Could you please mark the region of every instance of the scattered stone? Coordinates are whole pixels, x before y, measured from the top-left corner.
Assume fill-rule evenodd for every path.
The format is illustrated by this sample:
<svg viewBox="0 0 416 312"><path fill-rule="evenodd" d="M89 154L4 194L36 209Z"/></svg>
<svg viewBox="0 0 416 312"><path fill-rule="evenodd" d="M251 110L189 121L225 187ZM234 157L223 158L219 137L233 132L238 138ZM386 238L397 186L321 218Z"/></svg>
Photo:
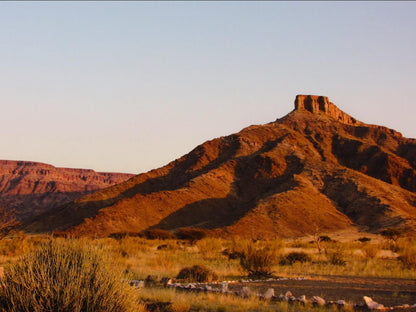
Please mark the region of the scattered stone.
<svg viewBox="0 0 416 312"><path fill-rule="evenodd" d="M208 285L206 285L202 288L206 291L212 291L212 287Z"/></svg>
<svg viewBox="0 0 416 312"><path fill-rule="evenodd" d="M221 291L224 293L228 291L228 282L222 282L221 285Z"/></svg>
<svg viewBox="0 0 416 312"><path fill-rule="evenodd" d="M149 285L153 285L156 284L156 283L158 279L158 277L154 275L148 275L145 280L145 282L144 280L145 284L149 286Z"/></svg>
<svg viewBox="0 0 416 312"><path fill-rule="evenodd" d="M168 248L168 245L166 244L162 244L164 245L159 245L157 248L157 250L164 250Z"/></svg>
<svg viewBox="0 0 416 312"><path fill-rule="evenodd" d="M145 284L144 281L140 280L133 280L131 281L130 282L130 286L134 287L136 289L143 288Z"/></svg>
<svg viewBox="0 0 416 312"><path fill-rule="evenodd" d="M294 296L293 295L291 292L291 291L287 291L285 294L285 297L289 298Z"/></svg>
<svg viewBox="0 0 416 312"><path fill-rule="evenodd" d="M318 296L313 296L312 299L313 304L319 306L324 306L326 303L325 299L322 298Z"/></svg>
<svg viewBox="0 0 416 312"><path fill-rule="evenodd" d="M282 294L280 294L278 298L280 302L281 301L288 301L289 299L289 298Z"/></svg>
<svg viewBox="0 0 416 312"><path fill-rule="evenodd" d="M186 284L183 286L187 289L195 289L196 287L197 286L193 283L190 283Z"/></svg>
<svg viewBox="0 0 416 312"><path fill-rule="evenodd" d="M168 286L172 285L172 279L168 277L163 277L165 278L162 278L160 282L161 282L161 283L164 287L168 287Z"/></svg>
<svg viewBox="0 0 416 312"><path fill-rule="evenodd" d="M268 300L272 299L272 298L275 294L274 289L272 288L268 288L264 294L263 297L264 299Z"/></svg>
<svg viewBox="0 0 416 312"><path fill-rule="evenodd" d="M303 304L305 305L309 303L310 301L305 297L307 296L303 295L302 296L298 298L298 301Z"/></svg>
<svg viewBox="0 0 416 312"><path fill-rule="evenodd" d="M334 301L329 301L328 302L327 301L325 305L327 308L331 308L335 309L338 308L338 304Z"/></svg>
<svg viewBox="0 0 416 312"><path fill-rule="evenodd" d="M337 303L336 304L344 306L347 305L347 302L343 300L339 300L335 302Z"/></svg>
<svg viewBox="0 0 416 312"><path fill-rule="evenodd" d="M367 306L370 310L381 310L385 309L384 305L380 304L376 302L371 298L366 296L363 297L363 298Z"/></svg>
<svg viewBox="0 0 416 312"><path fill-rule="evenodd" d="M242 287L242 288L239 293L240 297L245 298L247 298L253 294L251 289L248 287Z"/></svg>

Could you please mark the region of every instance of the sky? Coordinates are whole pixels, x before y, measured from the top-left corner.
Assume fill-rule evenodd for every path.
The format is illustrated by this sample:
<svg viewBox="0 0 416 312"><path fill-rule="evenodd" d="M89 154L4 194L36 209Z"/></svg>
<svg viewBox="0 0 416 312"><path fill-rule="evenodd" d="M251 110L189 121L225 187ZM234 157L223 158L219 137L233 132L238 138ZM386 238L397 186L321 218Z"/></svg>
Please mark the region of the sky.
<svg viewBox="0 0 416 312"><path fill-rule="evenodd" d="M70 2L8 2L0 1L0 159L40 161L59 167L86 168L102 171L141 173L160 167L190 151L207 140L235 133L250 125L268 123L291 112L296 94L325 95L341 109L361 121L393 128L407 137L416 138L416 2L328 2L259 2L210 2L110 2Z"/></svg>

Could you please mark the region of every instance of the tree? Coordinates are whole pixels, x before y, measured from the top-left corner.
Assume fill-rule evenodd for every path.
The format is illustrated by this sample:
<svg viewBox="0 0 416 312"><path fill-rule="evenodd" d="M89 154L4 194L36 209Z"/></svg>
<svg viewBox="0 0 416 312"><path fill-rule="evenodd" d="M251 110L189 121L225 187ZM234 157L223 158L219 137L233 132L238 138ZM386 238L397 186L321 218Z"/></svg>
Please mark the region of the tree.
<svg viewBox="0 0 416 312"><path fill-rule="evenodd" d="M20 223L16 218L16 211L13 209L7 209L4 207L0 207L0 240L6 237L20 225Z"/></svg>

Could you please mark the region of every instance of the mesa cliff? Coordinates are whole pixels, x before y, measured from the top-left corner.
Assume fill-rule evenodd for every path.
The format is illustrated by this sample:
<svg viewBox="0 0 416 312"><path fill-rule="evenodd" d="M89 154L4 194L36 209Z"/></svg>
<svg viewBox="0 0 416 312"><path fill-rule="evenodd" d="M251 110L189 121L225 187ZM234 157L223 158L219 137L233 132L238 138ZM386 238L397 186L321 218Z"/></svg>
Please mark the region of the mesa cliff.
<svg viewBox="0 0 416 312"><path fill-rule="evenodd" d="M250 126L237 133L208 141L198 146L189 153L163 167L135 176L127 181L92 193L42 214L25 229L32 232L64 231L72 235L106 236L112 233L127 232L137 232L151 228L174 230L181 227L200 227L220 236L236 235L253 238L281 236L288 237L302 236L313 233L317 227L328 233L345 229L357 229L364 232L377 232L386 227L395 227L414 233L416 229L416 142L412 139L404 138L395 131L381 126L368 125L348 115L338 108L325 97L304 95L298 95L295 101L295 110L282 118L268 124Z"/></svg>
<svg viewBox="0 0 416 312"><path fill-rule="evenodd" d="M325 114L343 123L351 125L361 125L363 124L341 110L331 102L329 101L328 97L324 96L310 95L297 95L295 101L295 109L300 111L304 110L308 111L312 113L320 113Z"/></svg>
<svg viewBox="0 0 416 312"><path fill-rule="evenodd" d="M15 209L19 218L25 220L91 192L120 183L134 176L133 174L97 172L87 169L57 168L51 165L37 162L21 161L0 160L0 206L10 209Z"/></svg>

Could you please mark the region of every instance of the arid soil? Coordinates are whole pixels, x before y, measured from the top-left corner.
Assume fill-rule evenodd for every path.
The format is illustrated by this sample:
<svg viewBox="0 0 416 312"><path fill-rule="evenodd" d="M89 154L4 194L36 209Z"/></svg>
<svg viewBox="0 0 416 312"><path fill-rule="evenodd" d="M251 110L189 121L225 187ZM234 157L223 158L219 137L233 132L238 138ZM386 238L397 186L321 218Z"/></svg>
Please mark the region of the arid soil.
<svg viewBox="0 0 416 312"><path fill-rule="evenodd" d="M375 233L386 227L397 227L411 232L416 230L416 140L404 138L396 131L380 126L367 125L344 113L326 98L302 96L297 98L296 109L284 117L268 124L248 127L238 133L205 142L186 155L161 168L139 175L127 181L82 197L72 202L52 210L41 216L26 229L33 232L49 232L62 229L73 235L105 236L116 232L137 232L150 228L176 229L182 227L198 227L210 230L218 236L236 235L253 238L305 236L314 232L318 226L322 233L354 228Z"/></svg>
<svg viewBox="0 0 416 312"><path fill-rule="evenodd" d="M318 295L328 301L344 300L351 303L364 303L363 296L367 296L372 298L379 303L389 307L407 304L411 305L416 304L416 280L393 279L362 277L349 277L319 276L301 280L286 280L273 282L234 284L230 284L230 290L238 290L243 286L247 286L260 293L264 293L269 288L274 288L275 294L279 295L280 293L284 294L290 290L295 297L305 295L308 299Z"/></svg>

